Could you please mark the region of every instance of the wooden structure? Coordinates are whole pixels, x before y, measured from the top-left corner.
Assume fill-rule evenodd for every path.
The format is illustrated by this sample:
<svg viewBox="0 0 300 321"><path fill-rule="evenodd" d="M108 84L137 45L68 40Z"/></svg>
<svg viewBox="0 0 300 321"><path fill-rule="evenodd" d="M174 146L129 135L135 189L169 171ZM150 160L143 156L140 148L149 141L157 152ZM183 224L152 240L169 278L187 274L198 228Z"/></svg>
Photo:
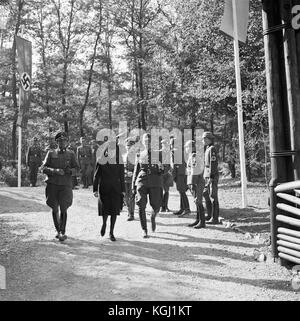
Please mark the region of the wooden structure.
<svg viewBox="0 0 300 321"><path fill-rule="evenodd" d="M279 258L298 263L298 259L291 260L291 257L298 257L290 254L294 254L295 246L299 247L297 242L289 242L286 237L291 241L300 236L300 227L292 215L300 215L300 210L288 204L299 206L294 188L298 188L300 176L300 85L300 38L300 31L292 29L292 10L295 5L300 5L300 0L262 0L263 22L265 51L269 122L271 165L271 171L272 177L270 183L271 237L273 259ZM292 243L294 247L288 248L286 242ZM298 181L289 185L284 184L292 181ZM278 198L282 199L282 203L278 203ZM280 241L276 240L280 234ZM280 188L278 184L283 184ZM289 253L285 249L289 248Z"/></svg>

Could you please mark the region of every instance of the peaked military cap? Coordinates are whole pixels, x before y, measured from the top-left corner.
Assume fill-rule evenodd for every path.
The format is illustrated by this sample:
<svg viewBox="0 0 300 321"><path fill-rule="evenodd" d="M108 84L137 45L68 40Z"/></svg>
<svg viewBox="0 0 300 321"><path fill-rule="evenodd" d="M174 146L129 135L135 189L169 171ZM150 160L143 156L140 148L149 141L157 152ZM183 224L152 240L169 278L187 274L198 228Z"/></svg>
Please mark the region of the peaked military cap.
<svg viewBox="0 0 300 321"><path fill-rule="evenodd" d="M208 131L207 131L203 133L202 138L214 139L214 137L212 133Z"/></svg>
<svg viewBox="0 0 300 321"><path fill-rule="evenodd" d="M66 132L60 131L55 135L55 140L62 139L68 139L68 136Z"/></svg>

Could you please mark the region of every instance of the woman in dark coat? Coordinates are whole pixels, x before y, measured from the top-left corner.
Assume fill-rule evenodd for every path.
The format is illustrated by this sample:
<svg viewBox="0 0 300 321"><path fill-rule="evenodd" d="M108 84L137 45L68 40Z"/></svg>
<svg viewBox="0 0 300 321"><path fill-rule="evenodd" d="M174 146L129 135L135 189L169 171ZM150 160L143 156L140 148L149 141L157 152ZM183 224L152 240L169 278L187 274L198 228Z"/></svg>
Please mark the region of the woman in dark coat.
<svg viewBox="0 0 300 321"><path fill-rule="evenodd" d="M110 237L111 241L116 241L114 234L114 228L117 216L120 215L120 211L122 210L124 194L125 194L124 173L124 164L118 164L118 152L116 158L115 165L111 160L109 163L109 157L107 149L100 158L98 156L94 177L93 184L93 188L94 196L98 198L98 213L103 219L103 224L101 230L101 236L105 236L106 226L108 216L110 216Z"/></svg>

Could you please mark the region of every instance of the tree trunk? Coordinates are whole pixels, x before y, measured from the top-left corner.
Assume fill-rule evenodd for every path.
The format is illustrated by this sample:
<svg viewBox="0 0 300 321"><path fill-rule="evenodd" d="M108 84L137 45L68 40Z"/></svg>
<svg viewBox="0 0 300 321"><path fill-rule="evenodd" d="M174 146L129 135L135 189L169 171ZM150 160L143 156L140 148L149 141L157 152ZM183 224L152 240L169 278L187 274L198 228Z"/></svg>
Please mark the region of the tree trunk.
<svg viewBox="0 0 300 321"><path fill-rule="evenodd" d="M102 1L99 1L100 6L99 11L99 28L97 34L96 33L96 38L94 46L92 59L89 72L88 84L86 92L85 99L83 106L81 108L79 117L80 133L81 136L84 136L83 123L83 119L85 110L88 104L89 99L90 89L92 83L92 79L94 68L95 59L97 52L97 48L100 37L102 30Z"/></svg>
<svg viewBox="0 0 300 321"><path fill-rule="evenodd" d="M66 113L66 93L68 74L68 68L70 64L70 55L71 33L71 29L73 21L74 15L73 17L75 0L71 0L71 6L68 26L66 38L66 40L64 39L61 26L61 13L60 2L58 7L54 0L53 2L56 10L58 22L58 29L59 37L62 48L64 60L63 69L63 78L61 87L62 103L62 110L65 114ZM68 130L68 126L66 122L65 121L65 115L64 116L64 124L65 130Z"/></svg>

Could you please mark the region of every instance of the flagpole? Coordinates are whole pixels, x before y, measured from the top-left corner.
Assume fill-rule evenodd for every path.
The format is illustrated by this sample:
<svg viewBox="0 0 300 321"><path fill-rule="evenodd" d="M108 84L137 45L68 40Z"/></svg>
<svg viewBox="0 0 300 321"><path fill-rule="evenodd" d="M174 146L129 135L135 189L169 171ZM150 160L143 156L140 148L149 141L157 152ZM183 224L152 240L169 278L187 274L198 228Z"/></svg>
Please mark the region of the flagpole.
<svg viewBox="0 0 300 321"><path fill-rule="evenodd" d="M22 124L20 123L18 127L18 146L18 186L20 189L21 185L21 154L22 136ZM21 90L19 90L19 116L21 112Z"/></svg>
<svg viewBox="0 0 300 321"><path fill-rule="evenodd" d="M244 141L243 116L242 101L242 90L241 81L240 66L239 47L238 30L237 15L237 11L236 0L232 0L233 14L234 47L235 65L236 80L237 100L238 125L239 141L240 165L241 175L242 197L242 207L245 208L247 207L247 187L246 166L245 156Z"/></svg>

